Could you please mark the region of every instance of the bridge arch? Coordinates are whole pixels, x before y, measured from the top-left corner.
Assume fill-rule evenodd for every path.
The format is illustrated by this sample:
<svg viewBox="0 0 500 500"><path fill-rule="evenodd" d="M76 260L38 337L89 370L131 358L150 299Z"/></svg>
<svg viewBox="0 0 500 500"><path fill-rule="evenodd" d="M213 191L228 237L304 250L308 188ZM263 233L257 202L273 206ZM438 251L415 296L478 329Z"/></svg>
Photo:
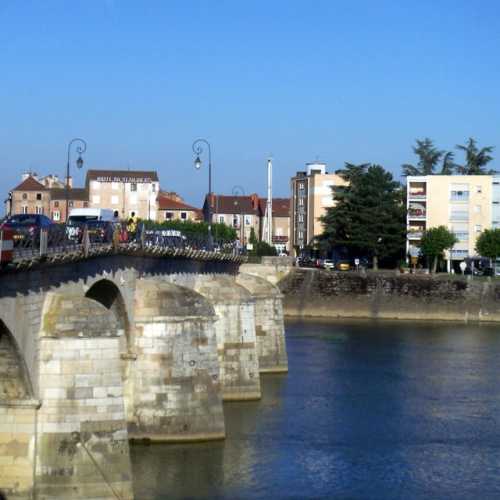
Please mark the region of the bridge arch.
<svg viewBox="0 0 500 500"><path fill-rule="evenodd" d="M130 344L130 323L127 310L123 296L118 286L112 281L108 279L102 279L92 284L85 294L86 297L99 303L112 312L117 322L119 329L122 330L124 343L122 346L122 351L128 351Z"/></svg>
<svg viewBox="0 0 500 500"><path fill-rule="evenodd" d="M25 362L20 350L14 337L1 319L0 322L0 403L7 401L30 399L33 397L33 387L30 380Z"/></svg>

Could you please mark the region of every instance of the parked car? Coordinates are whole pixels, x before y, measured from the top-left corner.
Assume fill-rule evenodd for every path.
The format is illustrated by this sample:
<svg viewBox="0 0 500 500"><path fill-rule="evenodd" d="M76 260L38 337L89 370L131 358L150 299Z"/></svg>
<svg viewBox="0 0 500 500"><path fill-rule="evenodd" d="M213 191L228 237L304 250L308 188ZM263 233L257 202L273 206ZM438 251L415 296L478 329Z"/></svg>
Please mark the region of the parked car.
<svg viewBox="0 0 500 500"><path fill-rule="evenodd" d="M14 245L18 245L27 238L38 238L40 234L40 230L54 225L54 222L46 216L42 214L16 214L8 217L4 223L0 227L2 229L11 229L14 233L13 237L14 241Z"/></svg>
<svg viewBox="0 0 500 500"><path fill-rule="evenodd" d="M349 271L351 268L350 262L347 260L338 260L336 264L336 269L339 271Z"/></svg>
<svg viewBox="0 0 500 500"><path fill-rule="evenodd" d="M325 269L333 270L335 267L333 260L328 259L324 259L326 260L323 260L322 267Z"/></svg>

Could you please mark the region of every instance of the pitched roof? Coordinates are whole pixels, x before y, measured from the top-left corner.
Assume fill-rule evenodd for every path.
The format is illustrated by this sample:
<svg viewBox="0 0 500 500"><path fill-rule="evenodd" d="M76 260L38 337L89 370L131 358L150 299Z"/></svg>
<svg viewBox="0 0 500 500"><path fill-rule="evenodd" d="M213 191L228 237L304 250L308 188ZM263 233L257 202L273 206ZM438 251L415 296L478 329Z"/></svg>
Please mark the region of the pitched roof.
<svg viewBox="0 0 500 500"><path fill-rule="evenodd" d="M103 182L124 182L130 182L129 180L137 182L158 182L159 179L156 171L123 170L111 170L108 169L104 170L87 170L86 181L93 180L100 180Z"/></svg>
<svg viewBox="0 0 500 500"><path fill-rule="evenodd" d="M272 212L273 217L290 217L290 198L272 198ZM266 212L267 198L259 198L259 206L262 216L264 216Z"/></svg>
<svg viewBox="0 0 500 500"><path fill-rule="evenodd" d="M184 203L171 198L167 196L161 196L161 194L158 198L159 210L174 210L195 211L199 211L199 209Z"/></svg>
<svg viewBox="0 0 500 500"><path fill-rule="evenodd" d="M212 210L217 213L224 214L235 214L239 213L259 215L259 211L258 198L256 194L252 195L246 196L222 195L212 195ZM207 203L207 199L205 199L205 206Z"/></svg>
<svg viewBox="0 0 500 500"><path fill-rule="evenodd" d="M34 177L30 176L29 176L16 187L11 191L45 191L46 189L44 185L37 181Z"/></svg>
<svg viewBox="0 0 500 500"><path fill-rule="evenodd" d="M87 189L81 188L73 188L69 190L69 200L89 201L89 197ZM50 191L51 199L54 200L66 200L66 188L52 188L48 191Z"/></svg>

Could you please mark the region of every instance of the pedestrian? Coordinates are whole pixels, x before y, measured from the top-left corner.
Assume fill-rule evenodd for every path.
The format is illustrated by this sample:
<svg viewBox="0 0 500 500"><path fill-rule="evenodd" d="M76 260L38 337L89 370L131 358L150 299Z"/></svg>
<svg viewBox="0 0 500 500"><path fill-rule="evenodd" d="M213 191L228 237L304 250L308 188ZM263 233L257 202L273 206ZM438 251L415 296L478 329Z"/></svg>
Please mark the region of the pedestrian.
<svg viewBox="0 0 500 500"><path fill-rule="evenodd" d="M135 212L131 212L130 218L128 219L127 226L128 237L129 241L133 240L135 237L137 230L137 218L135 214Z"/></svg>

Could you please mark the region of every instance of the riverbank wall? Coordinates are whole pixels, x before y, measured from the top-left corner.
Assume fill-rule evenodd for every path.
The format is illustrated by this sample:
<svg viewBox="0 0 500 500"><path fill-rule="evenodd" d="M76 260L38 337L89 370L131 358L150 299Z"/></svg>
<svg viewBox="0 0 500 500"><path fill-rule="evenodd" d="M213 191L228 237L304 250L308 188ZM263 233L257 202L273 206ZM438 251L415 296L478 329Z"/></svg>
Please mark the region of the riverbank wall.
<svg viewBox="0 0 500 500"><path fill-rule="evenodd" d="M500 281L486 278L465 279L461 277L400 274L379 272L375 273L337 272L322 270L295 268L278 283L283 296L284 316L295 317L351 318L395 319L402 320L422 320L475 321L500 322Z"/></svg>

